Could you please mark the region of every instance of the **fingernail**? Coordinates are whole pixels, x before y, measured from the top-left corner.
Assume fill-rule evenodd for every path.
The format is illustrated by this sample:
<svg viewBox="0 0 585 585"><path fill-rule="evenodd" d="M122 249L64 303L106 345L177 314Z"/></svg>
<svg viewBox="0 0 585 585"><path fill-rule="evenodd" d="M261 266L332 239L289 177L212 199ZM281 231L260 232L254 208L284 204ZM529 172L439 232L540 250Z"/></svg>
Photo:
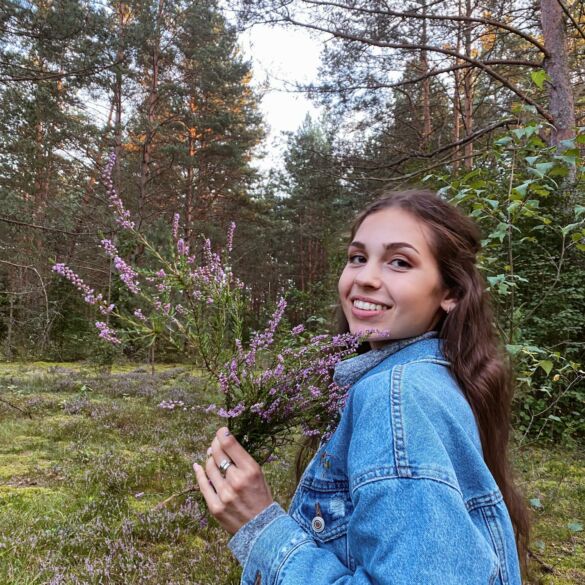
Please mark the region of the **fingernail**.
<svg viewBox="0 0 585 585"><path fill-rule="evenodd" d="M200 467L201 468L199 464L197 463L193 463L193 466L196 471L199 471Z"/></svg>
<svg viewBox="0 0 585 585"><path fill-rule="evenodd" d="M224 435L226 436L230 436L231 434L232 433L228 430L226 431L225 431Z"/></svg>
<svg viewBox="0 0 585 585"><path fill-rule="evenodd" d="M208 448L207 453L208 457L212 455L212 448L210 448L212 447Z"/></svg>

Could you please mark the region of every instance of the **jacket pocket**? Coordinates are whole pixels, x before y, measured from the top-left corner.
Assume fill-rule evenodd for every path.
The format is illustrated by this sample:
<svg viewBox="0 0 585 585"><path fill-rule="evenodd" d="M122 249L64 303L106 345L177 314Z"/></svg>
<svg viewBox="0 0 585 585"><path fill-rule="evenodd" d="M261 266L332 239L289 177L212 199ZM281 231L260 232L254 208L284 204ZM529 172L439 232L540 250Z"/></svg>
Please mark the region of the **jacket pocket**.
<svg viewBox="0 0 585 585"><path fill-rule="evenodd" d="M305 477L299 486L295 495L291 515L300 524L303 529L311 535L319 546L331 550L351 571L355 570L355 563L349 550L347 534L349 520L353 511L353 505L349 493L349 483L344 480L336 480L326 481L316 478Z"/></svg>
<svg viewBox="0 0 585 585"><path fill-rule="evenodd" d="M520 585L521 581L518 560L513 531L505 505L498 493L498 497L491 497L492 501L476 507L470 511L471 517L492 550L497 562L496 572L490 584L499 585Z"/></svg>

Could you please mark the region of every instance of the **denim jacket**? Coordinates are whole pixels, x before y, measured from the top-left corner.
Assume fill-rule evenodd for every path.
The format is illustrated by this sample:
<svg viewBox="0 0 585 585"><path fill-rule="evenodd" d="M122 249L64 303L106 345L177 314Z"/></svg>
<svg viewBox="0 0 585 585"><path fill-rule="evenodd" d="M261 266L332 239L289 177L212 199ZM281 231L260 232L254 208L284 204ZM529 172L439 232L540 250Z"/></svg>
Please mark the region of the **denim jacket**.
<svg viewBox="0 0 585 585"><path fill-rule="evenodd" d="M479 436L473 413L451 373L434 331L417 338L389 344L385 349L369 352L340 364L340 369L357 379L350 390L338 427L327 443L323 443L302 476L287 514L276 502L239 530L229 545L243 565L243 585L351 585L374 584L385 585L521 585L521 580L513 530L503 498L483 459ZM365 357L382 350L382 358Z"/></svg>

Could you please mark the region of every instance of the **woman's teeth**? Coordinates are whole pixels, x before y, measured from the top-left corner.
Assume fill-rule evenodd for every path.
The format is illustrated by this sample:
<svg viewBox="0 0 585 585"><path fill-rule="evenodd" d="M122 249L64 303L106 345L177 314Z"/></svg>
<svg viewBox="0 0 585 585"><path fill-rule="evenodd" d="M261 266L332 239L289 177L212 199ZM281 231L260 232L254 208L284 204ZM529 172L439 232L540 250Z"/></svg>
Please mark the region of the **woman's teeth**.
<svg viewBox="0 0 585 585"><path fill-rule="evenodd" d="M389 308L383 305L375 304L359 300L353 300L353 306L359 309L371 311L379 311Z"/></svg>

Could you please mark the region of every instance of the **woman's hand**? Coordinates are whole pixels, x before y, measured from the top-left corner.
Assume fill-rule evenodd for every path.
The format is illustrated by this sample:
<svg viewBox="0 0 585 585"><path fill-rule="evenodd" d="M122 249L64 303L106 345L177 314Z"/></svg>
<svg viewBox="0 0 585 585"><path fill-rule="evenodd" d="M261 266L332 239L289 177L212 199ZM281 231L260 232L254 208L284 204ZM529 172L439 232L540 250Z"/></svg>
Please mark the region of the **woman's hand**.
<svg viewBox="0 0 585 585"><path fill-rule="evenodd" d="M193 466L200 489L211 513L230 534L234 534L247 522L273 503L272 496L261 469L257 462L253 459L230 433L226 427L222 427L217 432L208 451L208 458L204 468L194 462ZM220 470L219 465L226 460L232 462L223 475Z"/></svg>

